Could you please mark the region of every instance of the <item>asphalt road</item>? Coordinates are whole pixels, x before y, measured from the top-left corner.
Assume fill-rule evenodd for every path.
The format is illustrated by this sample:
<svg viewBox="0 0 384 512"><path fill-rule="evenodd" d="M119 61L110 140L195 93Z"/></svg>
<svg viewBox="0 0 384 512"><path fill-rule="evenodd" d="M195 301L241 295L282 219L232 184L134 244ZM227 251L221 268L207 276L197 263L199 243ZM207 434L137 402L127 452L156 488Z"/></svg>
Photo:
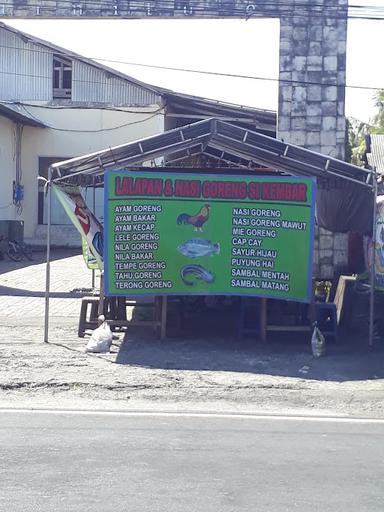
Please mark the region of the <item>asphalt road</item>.
<svg viewBox="0 0 384 512"><path fill-rule="evenodd" d="M163 512L195 511L214 512L240 511L271 512L296 511L376 512L384 510L384 422L293 419L252 417L124 414L19 412L0 411L0 512L65 512L91 511L96 512Z"/></svg>

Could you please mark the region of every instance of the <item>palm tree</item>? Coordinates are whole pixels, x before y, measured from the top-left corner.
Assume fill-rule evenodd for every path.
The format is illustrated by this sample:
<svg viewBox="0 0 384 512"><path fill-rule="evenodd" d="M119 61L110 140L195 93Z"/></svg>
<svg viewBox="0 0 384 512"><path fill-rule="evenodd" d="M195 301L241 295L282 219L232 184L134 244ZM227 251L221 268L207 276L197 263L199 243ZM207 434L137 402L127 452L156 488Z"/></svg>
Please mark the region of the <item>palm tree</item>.
<svg viewBox="0 0 384 512"><path fill-rule="evenodd" d="M370 132L373 133L384 133L384 90L380 90L375 93L374 98L375 103L374 104L377 109L377 113L374 117L372 121L373 121L373 126Z"/></svg>
<svg viewBox="0 0 384 512"><path fill-rule="evenodd" d="M346 160L356 165L360 166L364 165L365 143L365 136L369 134L384 134L384 90L379 90L373 95L374 105L377 109L377 112L369 124L352 117L347 119L347 132L346 155Z"/></svg>
<svg viewBox="0 0 384 512"><path fill-rule="evenodd" d="M347 119L347 131L346 156L346 160L358 166L364 166L363 156L365 152L365 135L370 132L370 125L367 124L355 118L351 117Z"/></svg>

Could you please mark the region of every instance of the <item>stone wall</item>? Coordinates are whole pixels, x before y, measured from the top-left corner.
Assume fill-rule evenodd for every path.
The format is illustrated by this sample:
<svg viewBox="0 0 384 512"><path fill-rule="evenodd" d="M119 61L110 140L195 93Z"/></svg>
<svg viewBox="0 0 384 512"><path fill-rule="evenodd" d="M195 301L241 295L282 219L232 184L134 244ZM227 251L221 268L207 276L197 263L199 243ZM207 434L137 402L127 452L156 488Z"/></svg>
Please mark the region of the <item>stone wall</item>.
<svg viewBox="0 0 384 512"><path fill-rule="evenodd" d="M341 233L332 233L322 228L317 228L316 232L314 253L313 270L313 276L324 279L331 279L340 273L345 272L348 261L348 236Z"/></svg>
<svg viewBox="0 0 384 512"><path fill-rule="evenodd" d="M345 94L346 70L347 0L316 0L316 4L324 7L323 16L311 15L310 0L307 4L309 9L302 11L302 2L294 2L293 16L288 18L282 17L280 23L280 77L278 123L278 137L285 141L344 160L345 152ZM323 229L317 229L314 259L314 276L328 280L348 265L348 235L332 233ZM337 11L328 10L333 5Z"/></svg>

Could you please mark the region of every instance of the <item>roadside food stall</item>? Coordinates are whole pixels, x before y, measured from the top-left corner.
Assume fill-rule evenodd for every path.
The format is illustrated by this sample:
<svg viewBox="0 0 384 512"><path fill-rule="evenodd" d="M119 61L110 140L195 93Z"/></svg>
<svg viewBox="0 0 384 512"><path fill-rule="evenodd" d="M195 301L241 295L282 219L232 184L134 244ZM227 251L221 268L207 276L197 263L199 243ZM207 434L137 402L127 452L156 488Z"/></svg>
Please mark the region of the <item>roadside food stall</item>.
<svg viewBox="0 0 384 512"><path fill-rule="evenodd" d="M377 186L374 172L275 139L217 119L210 119L172 130L162 134L52 165L49 171L48 194L52 195L52 189L75 186L104 186L104 230L80 199L73 199L75 224L105 273L99 303L106 297L138 297L151 295L161 298L159 322L164 338L165 330L167 297L197 295L260 297L260 337L265 340L267 330L278 330L267 324L267 299L277 299L313 304L313 275L312 270L315 215L319 226L338 232L354 231L370 235L375 217ZM46 303L44 341L48 342L50 267L50 215L48 211ZM213 163L211 168L197 169L177 167L178 163L187 161L197 155L203 155ZM373 291L371 292L370 344L373 336ZM161 166L145 167L150 162L161 158ZM310 323L302 329L311 329Z"/></svg>

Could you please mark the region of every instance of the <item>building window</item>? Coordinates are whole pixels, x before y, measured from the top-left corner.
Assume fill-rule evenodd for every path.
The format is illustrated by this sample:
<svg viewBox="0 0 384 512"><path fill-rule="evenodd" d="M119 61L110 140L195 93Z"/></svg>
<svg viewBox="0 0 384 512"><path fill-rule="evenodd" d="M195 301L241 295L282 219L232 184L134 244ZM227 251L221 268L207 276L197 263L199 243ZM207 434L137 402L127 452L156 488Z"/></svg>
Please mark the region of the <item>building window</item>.
<svg viewBox="0 0 384 512"><path fill-rule="evenodd" d="M72 64L71 60L64 58L59 55L53 55L53 98L55 99L64 98L71 99L72 85Z"/></svg>

